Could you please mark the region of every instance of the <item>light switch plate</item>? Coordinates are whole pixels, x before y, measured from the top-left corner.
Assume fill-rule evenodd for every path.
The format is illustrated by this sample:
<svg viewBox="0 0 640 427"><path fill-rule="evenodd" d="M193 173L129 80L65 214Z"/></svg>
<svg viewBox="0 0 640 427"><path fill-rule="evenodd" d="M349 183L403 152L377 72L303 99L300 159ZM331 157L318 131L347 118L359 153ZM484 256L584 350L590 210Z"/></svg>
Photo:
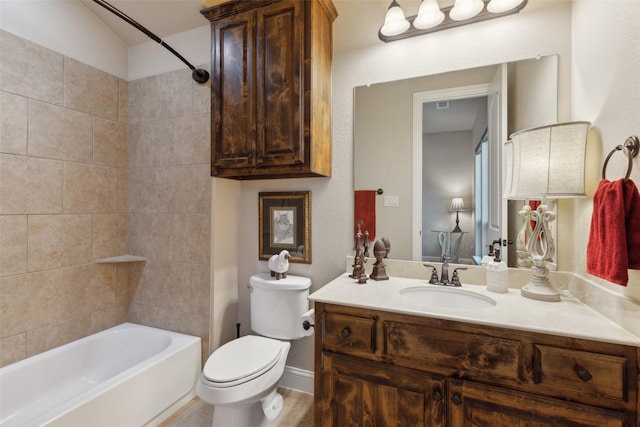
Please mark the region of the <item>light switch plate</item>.
<svg viewBox="0 0 640 427"><path fill-rule="evenodd" d="M394 207L398 207L399 205L399 196L384 196L383 202L384 206Z"/></svg>

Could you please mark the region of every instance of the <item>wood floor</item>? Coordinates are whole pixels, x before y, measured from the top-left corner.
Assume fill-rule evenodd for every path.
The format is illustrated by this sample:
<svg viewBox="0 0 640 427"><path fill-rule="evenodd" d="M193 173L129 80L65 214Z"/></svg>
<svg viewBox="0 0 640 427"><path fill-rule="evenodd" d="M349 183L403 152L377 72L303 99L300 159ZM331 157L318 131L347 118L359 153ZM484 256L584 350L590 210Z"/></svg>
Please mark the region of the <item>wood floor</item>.
<svg viewBox="0 0 640 427"><path fill-rule="evenodd" d="M279 391L284 397L284 410L275 427L311 427L313 424L313 396L308 394L296 391L290 389L280 388ZM213 407L195 398L175 413L168 419L159 426L161 427L211 427L213 412Z"/></svg>

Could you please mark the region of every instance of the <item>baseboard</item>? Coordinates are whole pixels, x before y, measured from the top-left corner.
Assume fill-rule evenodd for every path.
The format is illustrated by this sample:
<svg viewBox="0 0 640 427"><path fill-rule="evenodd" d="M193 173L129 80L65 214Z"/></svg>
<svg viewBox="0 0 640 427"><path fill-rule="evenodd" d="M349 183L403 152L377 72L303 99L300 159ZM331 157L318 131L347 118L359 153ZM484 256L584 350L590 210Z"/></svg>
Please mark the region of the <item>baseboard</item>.
<svg viewBox="0 0 640 427"><path fill-rule="evenodd" d="M310 371L288 366L285 366L284 373L280 381L279 386L291 389L313 395L314 387L314 375L313 371Z"/></svg>

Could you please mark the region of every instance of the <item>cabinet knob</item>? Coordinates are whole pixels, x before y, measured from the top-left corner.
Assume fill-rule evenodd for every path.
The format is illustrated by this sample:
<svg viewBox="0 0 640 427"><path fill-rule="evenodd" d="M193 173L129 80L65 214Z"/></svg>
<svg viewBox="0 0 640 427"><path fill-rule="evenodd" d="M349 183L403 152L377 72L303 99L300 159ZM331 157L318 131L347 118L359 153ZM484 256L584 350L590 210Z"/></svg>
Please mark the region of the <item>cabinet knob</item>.
<svg viewBox="0 0 640 427"><path fill-rule="evenodd" d="M592 379L592 376L589 371L585 368L578 364L577 363L574 367L575 372L582 381L586 382Z"/></svg>
<svg viewBox="0 0 640 427"><path fill-rule="evenodd" d="M342 339L345 339L350 336L351 332L350 328L346 327L341 331L340 335Z"/></svg>
<svg viewBox="0 0 640 427"><path fill-rule="evenodd" d="M434 401L438 402L442 400L442 395L440 391L436 389L433 393L432 397Z"/></svg>
<svg viewBox="0 0 640 427"><path fill-rule="evenodd" d="M462 403L462 399L461 399L460 395L456 394L454 394L451 399L454 404L458 406L459 405Z"/></svg>

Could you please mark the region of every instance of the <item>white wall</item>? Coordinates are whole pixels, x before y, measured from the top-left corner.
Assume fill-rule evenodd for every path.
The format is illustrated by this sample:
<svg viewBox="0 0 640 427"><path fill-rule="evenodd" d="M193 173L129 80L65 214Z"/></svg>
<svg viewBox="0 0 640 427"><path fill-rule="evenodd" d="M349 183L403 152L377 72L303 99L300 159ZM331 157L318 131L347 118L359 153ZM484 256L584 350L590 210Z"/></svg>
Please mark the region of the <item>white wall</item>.
<svg viewBox="0 0 640 427"><path fill-rule="evenodd" d="M80 1L56 0L1 0L0 5L0 28L4 30L121 78L128 80L127 46L94 14ZM32 70L36 73L40 70Z"/></svg>
<svg viewBox="0 0 640 427"><path fill-rule="evenodd" d="M611 0L606 2L594 0L574 0L572 23L573 30L572 119L591 121L593 126L589 142L589 154L594 160L589 189L592 195L599 180L603 160L615 146L621 144L629 135L640 135L640 40L636 26L640 19L640 2L633 0ZM576 201L572 215L574 223L575 271L589 278L594 278L585 273L585 251L588 235L584 231L590 227L592 208L592 198ZM596 281L614 292L625 294L640 302L640 270L630 270L630 282L626 289L601 280ZM614 180L624 177L627 167L627 159L620 152L612 157L608 167L607 179ZM631 177L636 186L640 185L640 155L634 159Z"/></svg>

